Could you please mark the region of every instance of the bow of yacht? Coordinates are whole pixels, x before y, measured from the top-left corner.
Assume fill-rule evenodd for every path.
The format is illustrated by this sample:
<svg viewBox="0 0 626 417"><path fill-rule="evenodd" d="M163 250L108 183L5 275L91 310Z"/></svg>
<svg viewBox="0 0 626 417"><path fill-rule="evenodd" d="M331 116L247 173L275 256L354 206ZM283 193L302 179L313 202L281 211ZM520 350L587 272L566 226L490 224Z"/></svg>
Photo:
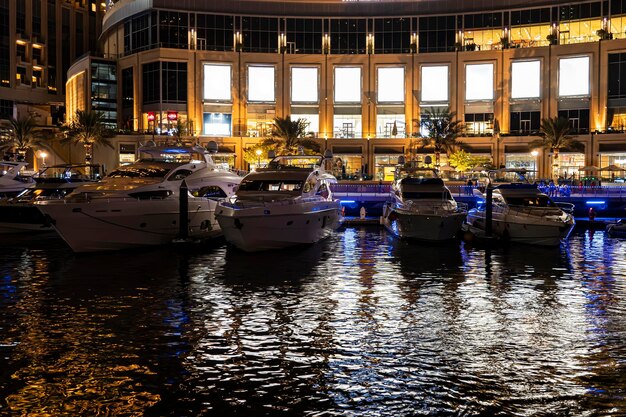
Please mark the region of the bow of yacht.
<svg viewBox="0 0 626 417"><path fill-rule="evenodd" d="M331 185L336 183L336 178L324 170L324 161L329 157L296 155L297 156L280 156L272 159L266 168L261 168L247 175L242 181L236 195L219 203L216 216L227 240L234 245L246 251L256 251L281 248L294 245L314 243L328 236L339 227L341 219L341 209L340 202L332 197Z"/></svg>
<svg viewBox="0 0 626 417"><path fill-rule="evenodd" d="M133 164L119 167L98 183L81 187L61 201L39 203L38 207L50 220L59 234L75 252L91 252L167 244L177 237L180 227L180 191L184 181L188 191L188 238L203 239L219 236L221 232L214 215L217 200L233 194L241 178L231 172L217 168L207 150L199 146L157 145L140 147L140 159Z"/></svg>
<svg viewBox="0 0 626 417"><path fill-rule="evenodd" d="M381 222L388 230L399 237L429 241L439 241L452 239L457 236L467 213L466 205L456 202L441 178L439 178L436 170L425 168L403 169L397 173L397 178L392 187L390 201L384 206Z"/></svg>
<svg viewBox="0 0 626 417"><path fill-rule="evenodd" d="M17 196L0 201L0 233L26 233L51 231L52 227L35 205L37 202L61 200L79 186L96 182L99 178L101 166L88 164L64 164L50 166L45 168L33 176L34 183L20 192Z"/></svg>

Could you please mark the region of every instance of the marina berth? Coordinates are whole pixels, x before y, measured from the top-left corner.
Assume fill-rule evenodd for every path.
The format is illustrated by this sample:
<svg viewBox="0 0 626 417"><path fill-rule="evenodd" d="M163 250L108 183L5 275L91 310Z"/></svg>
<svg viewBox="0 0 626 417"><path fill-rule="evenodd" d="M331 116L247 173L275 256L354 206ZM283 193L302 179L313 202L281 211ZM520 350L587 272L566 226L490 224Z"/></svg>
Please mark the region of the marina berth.
<svg viewBox="0 0 626 417"><path fill-rule="evenodd" d="M384 227L398 237L429 241L438 241L449 240L457 237L467 213L467 206L462 203L457 203L441 178L439 178L436 170L425 168L401 169L397 174L397 178L392 187L390 195L391 201L384 205L381 222Z"/></svg>
<svg viewBox="0 0 626 417"><path fill-rule="evenodd" d="M272 159L267 166L249 174L243 179L236 195L219 203L216 216L228 242L245 251L257 251L281 248L301 244L312 244L328 236L338 228L342 219L340 201L333 198L331 186L336 183L336 178L324 170L324 162L331 157L297 155L293 156L280 156Z"/></svg>
<svg viewBox="0 0 626 417"><path fill-rule="evenodd" d="M81 187L63 200L43 202L37 206L49 219L61 236L75 252L92 252L168 244L183 230L186 238L195 239L205 239L220 236L221 232L213 214L218 200L233 194L242 178L226 170L218 169L207 150L197 145L157 145L152 143L139 149L141 158L134 164L123 166L112 172L99 183ZM181 216L180 209L181 191L188 205L187 216ZM189 225L182 229L179 222L186 219Z"/></svg>
<svg viewBox="0 0 626 417"><path fill-rule="evenodd" d="M52 231L51 225L34 204L38 202L49 201L57 201L61 200L79 186L96 182L100 177L100 166L87 164L66 164L49 166L33 176L34 183L13 198L4 199L0 201L0 233L28 233Z"/></svg>
<svg viewBox="0 0 626 417"><path fill-rule="evenodd" d="M536 185L519 183L512 183L498 186L493 189L492 227L494 236L506 241L536 245L553 246L559 245L563 240L567 239L575 225L572 208L566 211L545 194L539 191ZM478 206L468 212L465 229L478 237L484 236L486 229L486 206L483 194L475 190L480 199Z"/></svg>

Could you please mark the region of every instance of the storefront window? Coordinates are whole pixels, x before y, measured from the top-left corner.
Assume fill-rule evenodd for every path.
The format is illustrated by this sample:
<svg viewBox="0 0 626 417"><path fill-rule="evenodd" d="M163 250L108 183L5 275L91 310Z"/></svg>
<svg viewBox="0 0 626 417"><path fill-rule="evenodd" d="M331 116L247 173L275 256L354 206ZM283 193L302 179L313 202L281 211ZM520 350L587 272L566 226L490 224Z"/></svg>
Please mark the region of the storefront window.
<svg viewBox="0 0 626 417"><path fill-rule="evenodd" d="M348 179L357 180L361 178L362 164L363 160L361 154L335 154L333 160L333 175L339 179Z"/></svg>
<svg viewBox="0 0 626 417"><path fill-rule="evenodd" d="M119 144L119 159L118 161L120 165L128 164L136 162L136 144Z"/></svg>
<svg viewBox="0 0 626 417"><path fill-rule="evenodd" d="M606 167L610 165L614 165L620 168L626 169L626 153L602 153L600 156L600 167ZM620 183L624 183L626 178L626 171L602 171L598 173L604 180L614 182Z"/></svg>
<svg viewBox="0 0 626 417"><path fill-rule="evenodd" d="M532 179L536 178L537 164L536 156L534 156L529 153L507 153L505 156L505 167L508 169L520 169L518 170L526 169L526 179ZM511 181L515 179L512 175Z"/></svg>
<svg viewBox="0 0 626 417"><path fill-rule="evenodd" d="M203 118L203 131L205 135L218 136L231 136L232 122L232 115L229 113L204 113Z"/></svg>
<svg viewBox="0 0 626 417"><path fill-rule="evenodd" d="M558 157L558 175L564 179L579 178L581 173L578 169L585 166L585 155L582 153L560 153Z"/></svg>
<svg viewBox="0 0 626 417"><path fill-rule="evenodd" d="M398 166L398 159L400 155L375 155L374 179L385 181L395 181L395 173Z"/></svg>

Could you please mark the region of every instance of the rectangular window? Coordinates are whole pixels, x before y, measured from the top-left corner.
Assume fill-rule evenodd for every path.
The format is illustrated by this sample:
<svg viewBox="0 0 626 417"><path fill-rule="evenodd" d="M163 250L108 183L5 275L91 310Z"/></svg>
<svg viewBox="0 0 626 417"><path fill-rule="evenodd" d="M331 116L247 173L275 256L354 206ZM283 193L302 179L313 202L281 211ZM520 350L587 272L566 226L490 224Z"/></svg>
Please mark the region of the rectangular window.
<svg viewBox="0 0 626 417"><path fill-rule="evenodd" d="M13 111L14 103L13 101L0 99L0 119L9 119L14 116L13 115Z"/></svg>
<svg viewBox="0 0 626 417"><path fill-rule="evenodd" d="M243 39L243 50L246 52L278 52L278 18L254 17L242 17Z"/></svg>
<svg viewBox="0 0 626 417"><path fill-rule="evenodd" d="M231 136L231 127L232 115L229 113L203 113L203 130L205 135L218 136Z"/></svg>
<svg viewBox="0 0 626 417"><path fill-rule="evenodd" d="M160 41L163 47L168 48L188 49L188 14L185 12L159 11L159 23Z"/></svg>
<svg viewBox="0 0 626 417"><path fill-rule="evenodd" d="M142 84L143 104L160 103L160 62L153 62L151 63L143 64L142 69Z"/></svg>
<svg viewBox="0 0 626 417"><path fill-rule="evenodd" d="M568 119L570 127L574 133L584 134L589 132L590 113L588 109L576 109L572 110L558 110L558 117L560 117Z"/></svg>
<svg viewBox="0 0 626 417"><path fill-rule="evenodd" d="M162 68L162 101L169 103L178 103L187 104L187 62L161 62Z"/></svg>
<svg viewBox="0 0 626 417"><path fill-rule="evenodd" d="M321 19L287 19L287 49L289 53L312 54L322 54L322 41L323 35Z"/></svg>
<svg viewBox="0 0 626 417"><path fill-rule="evenodd" d="M319 114L299 114L295 115L292 115L292 120L303 119L309 124L306 129L306 133L312 136L316 137L319 130Z"/></svg>
<svg viewBox="0 0 626 417"><path fill-rule="evenodd" d="M233 50L233 29L234 25L232 16L218 15L212 15L198 14L197 19L197 43L196 48L202 50L227 51Z"/></svg>
<svg viewBox="0 0 626 417"><path fill-rule="evenodd" d="M421 71L421 102L449 102L449 68L446 64L442 66L422 66Z"/></svg>
<svg viewBox="0 0 626 417"><path fill-rule="evenodd" d="M41 0L32 0L32 34L37 37L41 37Z"/></svg>
<svg viewBox="0 0 626 417"><path fill-rule="evenodd" d="M404 67L377 67L377 103L404 103L405 99L405 93L404 89L405 79L405 71Z"/></svg>
<svg viewBox="0 0 626 417"><path fill-rule="evenodd" d="M291 103L318 103L319 99L318 96L319 74L318 67L291 67Z"/></svg>
<svg viewBox="0 0 626 417"><path fill-rule="evenodd" d="M362 115L342 115L334 114L334 137L339 138L354 138L361 137L362 131Z"/></svg>
<svg viewBox="0 0 626 417"><path fill-rule="evenodd" d="M231 102L231 87L232 71L231 64L204 64L203 69L204 80L203 85L203 98L206 100L216 102Z"/></svg>
<svg viewBox="0 0 626 417"><path fill-rule="evenodd" d="M253 102L264 102L271 103L275 102L275 68L272 66L256 66L250 65L248 68L248 101Z"/></svg>
<svg viewBox="0 0 626 417"><path fill-rule="evenodd" d="M133 132L136 128L134 121L134 84L133 67L122 69L122 81L121 85L122 89L121 93L122 93L121 101L122 107L122 128Z"/></svg>
<svg viewBox="0 0 626 417"><path fill-rule="evenodd" d="M379 18L374 20L375 54L384 53L409 53L411 39L410 22L410 18Z"/></svg>
<svg viewBox="0 0 626 417"><path fill-rule="evenodd" d="M511 87L511 99L540 98L541 96L540 90L541 86L541 63L538 59L534 61L516 61L512 62L511 76L512 80Z"/></svg>
<svg viewBox="0 0 626 417"><path fill-rule="evenodd" d="M539 132L541 119L539 111L528 111L524 112L510 112L510 127L509 129L511 134L521 135L538 134Z"/></svg>
<svg viewBox="0 0 626 417"><path fill-rule="evenodd" d="M590 93L590 60L589 56L581 56L583 57L561 58L559 61L559 97L576 96L588 96Z"/></svg>
<svg viewBox="0 0 626 417"><path fill-rule="evenodd" d="M492 63L487 63L485 64L470 64L466 65L465 96L465 101L478 100L493 100L494 96L494 88L493 65Z"/></svg>
<svg viewBox="0 0 626 417"><path fill-rule="evenodd" d="M406 126L405 125L405 114L378 114L376 121L377 125L376 132L376 137L383 137L387 138L394 137L405 137Z"/></svg>
<svg viewBox="0 0 626 417"><path fill-rule="evenodd" d="M334 103L361 103L361 67L335 67L334 82Z"/></svg>
<svg viewBox="0 0 626 417"><path fill-rule="evenodd" d="M419 17L419 53L430 52L445 52L454 50L454 46L456 41L456 27L455 16L436 16L432 17Z"/></svg>
<svg viewBox="0 0 626 417"><path fill-rule="evenodd" d="M331 32L331 51L335 54L365 54L366 48L366 19L334 19L330 21Z"/></svg>
<svg viewBox="0 0 626 417"><path fill-rule="evenodd" d="M57 86L56 74L57 56L56 18L56 4L54 0L48 0L48 13L47 20L48 24L47 45L46 50L47 54L48 92L50 94L56 94Z"/></svg>

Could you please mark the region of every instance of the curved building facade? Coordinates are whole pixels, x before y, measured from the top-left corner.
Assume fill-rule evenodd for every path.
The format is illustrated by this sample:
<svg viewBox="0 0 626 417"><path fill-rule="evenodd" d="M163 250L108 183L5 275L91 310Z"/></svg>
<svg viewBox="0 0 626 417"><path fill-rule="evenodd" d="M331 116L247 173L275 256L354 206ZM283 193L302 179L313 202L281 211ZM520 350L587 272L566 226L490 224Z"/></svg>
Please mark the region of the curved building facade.
<svg viewBox="0 0 626 417"><path fill-rule="evenodd" d="M504 6L502 2L420 1L353 2L325 1L258 1L219 2L155 0L123 1L106 6L102 39L104 54L117 62L118 126L133 132L169 134L182 125L202 142L218 141L225 161L232 166L245 169L244 155L269 133L273 117L306 118L310 134L342 160L342 175L385 179L401 154L405 154L420 133L420 116L427 108L448 106L468 126L468 135L462 139L469 152L490 158L495 165L536 171L538 176L549 176L555 163L563 177L577 177L583 165L626 165L626 58L626 0L575 2L510 1ZM556 162L548 150L530 149L528 144L537 138L541 118L556 116L567 117L578 139L585 144L585 152L561 152ZM429 151L417 149L419 159Z"/></svg>

